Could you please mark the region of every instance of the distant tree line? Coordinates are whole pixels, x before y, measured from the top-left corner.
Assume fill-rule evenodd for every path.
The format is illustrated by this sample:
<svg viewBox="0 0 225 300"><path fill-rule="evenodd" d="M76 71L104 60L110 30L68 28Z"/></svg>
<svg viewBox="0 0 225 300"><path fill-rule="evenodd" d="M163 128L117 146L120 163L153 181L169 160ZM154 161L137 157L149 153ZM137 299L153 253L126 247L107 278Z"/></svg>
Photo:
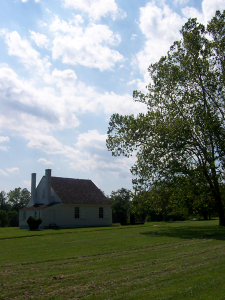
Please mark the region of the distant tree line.
<svg viewBox="0 0 225 300"><path fill-rule="evenodd" d="M218 217L218 213L216 207L211 191L207 183L198 173L195 173L191 176L185 177L168 181L163 181L153 184L148 191L140 192L132 192L124 188L112 192L108 197L112 204L112 217L113 223L118 223L125 224L135 222L137 223L147 221L172 221L192 219L192 218L208 220L214 217ZM225 209L225 185L221 183L220 188L222 198L222 202Z"/></svg>
<svg viewBox="0 0 225 300"><path fill-rule="evenodd" d="M10 190L7 194L5 191L1 191L0 194L0 227L4 227L8 226L11 227L15 227L19 226L19 210L25 207L28 203L30 199L30 193L26 188L22 189L20 187L18 188L13 189L15 190Z"/></svg>

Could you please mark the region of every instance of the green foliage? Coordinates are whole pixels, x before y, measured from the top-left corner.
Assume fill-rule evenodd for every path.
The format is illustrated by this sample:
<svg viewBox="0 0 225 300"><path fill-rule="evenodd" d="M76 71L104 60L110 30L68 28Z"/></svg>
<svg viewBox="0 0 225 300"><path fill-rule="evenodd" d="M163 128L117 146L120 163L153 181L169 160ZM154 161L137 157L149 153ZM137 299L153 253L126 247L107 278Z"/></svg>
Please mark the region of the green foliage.
<svg viewBox="0 0 225 300"><path fill-rule="evenodd" d="M27 221L28 225L29 225L29 229L32 230L36 230L38 229L40 224L42 223L42 219L40 218L35 218L31 216L30 216Z"/></svg>
<svg viewBox="0 0 225 300"><path fill-rule="evenodd" d="M18 213L20 208L21 209L25 207L28 203L30 199L30 193L26 188L22 189L19 187L20 188L15 188L15 189L8 192L7 196L7 200L10 205L12 210L16 210Z"/></svg>
<svg viewBox="0 0 225 300"><path fill-rule="evenodd" d="M8 214L8 226L11 227L18 227L19 225L19 213L16 211L9 211Z"/></svg>
<svg viewBox="0 0 225 300"><path fill-rule="evenodd" d="M109 198L112 204L112 219L113 223L117 223L126 224L128 220L130 212L131 200L131 191L124 188L122 188L116 191L112 191L112 192Z"/></svg>
<svg viewBox="0 0 225 300"><path fill-rule="evenodd" d="M107 145L113 155L123 155L128 156L137 151L137 160L131 171L137 177L133 182L136 191L149 191L150 187L157 182L169 182L175 178L190 176L193 172L205 178L218 212L220 225L225 226L224 210L221 199L220 184L224 178L225 156L225 89L224 85L225 81L224 53L225 45L225 11L222 13L217 11L215 17L211 20L206 28L195 19L190 19L181 29L182 39L174 43L166 55L148 68L152 81L148 86L148 91L147 95L134 90L134 99L147 105L147 114L124 116L117 114L112 115L109 123ZM202 201L206 202L203 196Z"/></svg>
<svg viewBox="0 0 225 300"><path fill-rule="evenodd" d="M17 211L10 211L0 210L0 227L4 227L8 226L11 227L15 227L19 226L19 215Z"/></svg>
<svg viewBox="0 0 225 300"><path fill-rule="evenodd" d="M14 227L19 226L19 209L21 209L25 207L28 203L30 199L30 193L25 187L24 189L18 188L14 188L16 189L12 190L6 194L5 191L1 191L0 194L0 210L4 211L4 214L3 211L0 215L0 227L11 226L9 227Z"/></svg>
<svg viewBox="0 0 225 300"><path fill-rule="evenodd" d="M213 216L217 215L216 210L216 206L209 186L206 181L204 176L200 173L193 172L192 176L185 177L180 184L180 189L183 195L183 199L185 204L188 209L189 214L196 216L198 215L203 217L205 220L210 219L212 215Z"/></svg>
<svg viewBox="0 0 225 300"><path fill-rule="evenodd" d="M10 206L7 202L7 196L5 192L6 191L1 191L0 194L0 209L5 211L9 211L11 207Z"/></svg>
<svg viewBox="0 0 225 300"><path fill-rule="evenodd" d="M184 202L183 195L179 194L178 190L178 182L174 181L171 182L166 181L162 182L157 182L150 187L149 191L143 191L135 195L132 205L134 211L138 211L144 215L146 215L148 221L169 221L184 220L188 218L188 212Z"/></svg>
<svg viewBox="0 0 225 300"><path fill-rule="evenodd" d="M4 227L7 226L8 222L8 216L6 211L0 210L0 227Z"/></svg>

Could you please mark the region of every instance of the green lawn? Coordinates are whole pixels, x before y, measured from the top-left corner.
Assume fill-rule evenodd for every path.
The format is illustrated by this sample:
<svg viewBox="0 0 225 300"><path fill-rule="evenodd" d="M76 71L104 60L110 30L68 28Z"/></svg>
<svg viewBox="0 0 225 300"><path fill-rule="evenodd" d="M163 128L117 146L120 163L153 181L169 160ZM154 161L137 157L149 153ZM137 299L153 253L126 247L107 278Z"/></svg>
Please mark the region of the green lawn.
<svg viewBox="0 0 225 300"><path fill-rule="evenodd" d="M116 226L101 228L92 228L36 231L22 230L15 228L0 228L0 299L129 299L160 300L173 299L200 299L204 300L225 299L225 228L218 227L218 220L210 221L193 221L166 223L148 223L144 225L128 226Z"/></svg>

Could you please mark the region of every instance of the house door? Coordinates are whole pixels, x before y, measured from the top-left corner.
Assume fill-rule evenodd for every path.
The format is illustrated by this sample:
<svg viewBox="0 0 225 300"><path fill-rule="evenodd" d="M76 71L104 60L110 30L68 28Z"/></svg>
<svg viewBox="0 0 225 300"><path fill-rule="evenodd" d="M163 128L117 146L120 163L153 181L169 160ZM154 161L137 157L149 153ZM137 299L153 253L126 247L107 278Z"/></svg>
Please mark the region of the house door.
<svg viewBox="0 0 225 300"><path fill-rule="evenodd" d="M49 223L51 224L55 224L55 211L54 210L50 210L49 215Z"/></svg>

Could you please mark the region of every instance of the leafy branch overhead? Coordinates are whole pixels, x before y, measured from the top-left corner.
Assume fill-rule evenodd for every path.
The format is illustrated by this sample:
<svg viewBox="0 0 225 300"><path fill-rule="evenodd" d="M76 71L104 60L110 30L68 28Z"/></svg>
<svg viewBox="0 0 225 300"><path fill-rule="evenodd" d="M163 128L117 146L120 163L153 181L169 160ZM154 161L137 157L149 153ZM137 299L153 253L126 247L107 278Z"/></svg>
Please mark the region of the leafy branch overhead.
<svg viewBox="0 0 225 300"><path fill-rule="evenodd" d="M167 54L157 62L149 66L149 72L152 80L148 87L148 93L144 94L134 90L134 100L146 104L148 113L143 114L124 116L117 114L112 115L109 124L107 146L114 156L121 155L129 156L137 152L137 160L131 171L135 175L134 186L136 190L148 190L155 181L171 180L175 177L187 176L195 172L203 175L209 187L217 208L220 220L220 224L225 226L224 212L221 200L220 185L224 177L225 157L225 95L224 91L225 75L225 12L217 11L214 18L208 23L207 27L197 22L197 19L191 19L181 28L182 40L174 42Z"/></svg>

